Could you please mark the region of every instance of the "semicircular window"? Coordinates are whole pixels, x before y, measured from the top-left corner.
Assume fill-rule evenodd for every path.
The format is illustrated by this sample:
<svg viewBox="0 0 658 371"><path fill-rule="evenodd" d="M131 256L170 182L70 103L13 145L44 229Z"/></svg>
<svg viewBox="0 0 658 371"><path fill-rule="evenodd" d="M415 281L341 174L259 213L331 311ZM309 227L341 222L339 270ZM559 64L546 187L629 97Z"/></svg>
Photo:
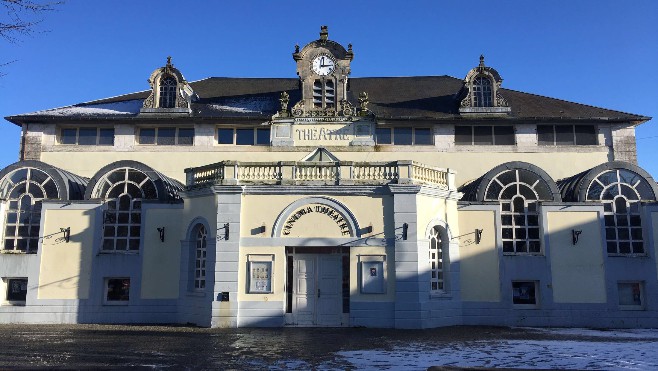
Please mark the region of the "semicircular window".
<svg viewBox="0 0 658 371"><path fill-rule="evenodd" d="M492 84L490 79L484 76L477 76L473 81L473 107L493 107L492 90Z"/></svg>
<svg viewBox="0 0 658 371"><path fill-rule="evenodd" d="M157 188L151 179L141 171L130 168L119 168L108 173L100 179L94 191L95 197L104 199L106 206L103 222L103 236L102 251L106 252L125 251L139 251L142 215L141 211L142 201L146 199L158 199Z"/></svg>
<svg viewBox="0 0 658 371"><path fill-rule="evenodd" d="M3 250L26 253L37 253L40 230L42 199L59 199L59 194L57 186L52 178L41 170L33 168L21 168L7 175L0 184L0 195L5 200L5 221Z"/></svg>
<svg viewBox="0 0 658 371"><path fill-rule="evenodd" d="M551 190L546 181L535 173L524 169L513 169L503 171L495 176L489 184L485 193L485 201L500 201L503 250L504 253L537 254L541 252L541 245L539 223L538 201L545 201L553 199Z"/></svg>
<svg viewBox="0 0 658 371"><path fill-rule="evenodd" d="M176 89L177 83L175 79L170 76L166 76L161 79L159 85L159 107L164 108L174 108L176 100Z"/></svg>
<svg viewBox="0 0 658 371"><path fill-rule="evenodd" d="M655 196L648 182L641 176L629 170L623 169L615 169L602 172L591 182L587 191L587 200L603 202L607 250L609 254L645 254L642 229L640 203L644 200L655 200Z"/></svg>

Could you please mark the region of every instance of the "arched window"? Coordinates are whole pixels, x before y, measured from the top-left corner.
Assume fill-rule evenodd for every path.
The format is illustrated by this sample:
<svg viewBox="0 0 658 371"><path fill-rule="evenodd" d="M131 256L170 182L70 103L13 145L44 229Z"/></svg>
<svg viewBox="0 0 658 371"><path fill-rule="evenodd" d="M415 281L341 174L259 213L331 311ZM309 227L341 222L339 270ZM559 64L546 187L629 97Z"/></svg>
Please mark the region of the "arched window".
<svg viewBox="0 0 658 371"><path fill-rule="evenodd" d="M195 248L195 253L194 286L195 290L201 290L205 288L206 282L206 266L207 244L207 232L205 226L202 224L198 224L196 229Z"/></svg>
<svg viewBox="0 0 658 371"><path fill-rule="evenodd" d="M446 289L446 269L449 263L448 260L448 246L447 235L442 227L438 226L434 226L430 231L429 236L429 252L430 274L430 292L444 292Z"/></svg>
<svg viewBox="0 0 658 371"><path fill-rule="evenodd" d="M590 184L587 191L587 201L598 201L603 202L607 250L611 254L645 254L644 249L640 207L640 200L655 200L655 196L649 184L643 177L632 171L624 169L612 169L600 173Z"/></svg>
<svg viewBox="0 0 658 371"><path fill-rule="evenodd" d="M503 253L522 253L538 254L541 250L538 204L539 200L553 200L553 196L549 185L538 175L531 171L524 169L510 169L497 174L491 181L486 190L485 201L499 201L501 206L501 216Z"/></svg>
<svg viewBox="0 0 658 371"><path fill-rule="evenodd" d="M159 108L174 108L176 101L176 94L177 80L170 76L165 76L160 80L159 89Z"/></svg>
<svg viewBox="0 0 658 371"><path fill-rule="evenodd" d="M473 107L493 107L492 90L492 84L490 79L484 76L477 76L473 81Z"/></svg>
<svg viewBox="0 0 658 371"><path fill-rule="evenodd" d="M94 191L94 195L105 200L107 208L104 213L103 228L103 238L102 251L138 251L140 244L141 225L142 217L141 212L142 200L147 199L158 199L156 186L150 178L140 171L130 168L119 168L108 173L99 180Z"/></svg>
<svg viewBox="0 0 658 371"><path fill-rule="evenodd" d="M0 196L6 200L5 225L3 250L31 253L36 253L39 239L41 215L41 203L43 199L58 199L59 192L54 180L43 171L33 168L21 168L5 176L0 185Z"/></svg>

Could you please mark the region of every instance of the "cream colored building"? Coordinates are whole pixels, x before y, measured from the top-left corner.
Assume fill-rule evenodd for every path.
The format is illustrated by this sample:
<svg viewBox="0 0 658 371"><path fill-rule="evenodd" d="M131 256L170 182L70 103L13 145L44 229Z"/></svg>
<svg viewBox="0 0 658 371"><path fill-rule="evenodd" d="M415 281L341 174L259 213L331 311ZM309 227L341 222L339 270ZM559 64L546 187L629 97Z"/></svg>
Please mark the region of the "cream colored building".
<svg viewBox="0 0 658 371"><path fill-rule="evenodd" d="M650 118L506 89L498 72L481 61L461 79L444 76L349 78L353 49L330 40L324 26L319 39L293 51L297 78L211 78L189 83L170 60L151 74L147 91L5 118L22 129L20 160L0 172L2 243L0 251L0 323L188 323L217 327L270 326L350 326L420 328L465 324L476 325L634 327L658 327L658 267L656 257L658 230L658 186L648 173L636 165L635 127Z"/></svg>

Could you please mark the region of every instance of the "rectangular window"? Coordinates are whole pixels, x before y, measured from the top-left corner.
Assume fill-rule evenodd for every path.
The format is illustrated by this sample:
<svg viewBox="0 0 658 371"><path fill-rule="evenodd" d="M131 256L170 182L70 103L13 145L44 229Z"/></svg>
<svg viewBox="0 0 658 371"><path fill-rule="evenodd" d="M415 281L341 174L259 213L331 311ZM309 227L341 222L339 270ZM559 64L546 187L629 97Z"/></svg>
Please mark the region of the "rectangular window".
<svg viewBox="0 0 658 371"><path fill-rule="evenodd" d="M376 144L383 144L406 145L433 145L433 137L431 128L394 127L387 127L381 128L376 128Z"/></svg>
<svg viewBox="0 0 658 371"><path fill-rule="evenodd" d="M140 128L138 138L139 144L146 145L171 145L192 146L194 142L194 128L161 127L155 128Z"/></svg>
<svg viewBox="0 0 658 371"><path fill-rule="evenodd" d="M513 297L513 304L538 305L537 296L537 281L512 281Z"/></svg>
<svg viewBox="0 0 658 371"><path fill-rule="evenodd" d="M6 295L6 301L13 302L22 302L26 301L28 278L7 278L6 281L7 286Z"/></svg>
<svg viewBox="0 0 658 371"><path fill-rule="evenodd" d="M124 278L107 278L105 281L105 303L120 303L127 304L129 300L130 296L130 278L122 277Z"/></svg>
<svg viewBox="0 0 658 371"><path fill-rule="evenodd" d="M596 127L593 125L537 125L538 145L596 145L597 143Z"/></svg>
<svg viewBox="0 0 658 371"><path fill-rule="evenodd" d="M60 129L59 144L87 145L101 145L114 146L114 128L83 127L84 128L64 128Z"/></svg>
<svg viewBox="0 0 658 371"><path fill-rule="evenodd" d="M515 134L513 126L480 126L463 126L459 125L455 127L455 145L515 145Z"/></svg>
<svg viewBox="0 0 658 371"><path fill-rule="evenodd" d="M641 282L618 282L619 306L623 309L642 309L644 304L643 291L643 286Z"/></svg>
<svg viewBox="0 0 658 371"><path fill-rule="evenodd" d="M217 128L217 144L236 145L270 145L270 127L266 128Z"/></svg>

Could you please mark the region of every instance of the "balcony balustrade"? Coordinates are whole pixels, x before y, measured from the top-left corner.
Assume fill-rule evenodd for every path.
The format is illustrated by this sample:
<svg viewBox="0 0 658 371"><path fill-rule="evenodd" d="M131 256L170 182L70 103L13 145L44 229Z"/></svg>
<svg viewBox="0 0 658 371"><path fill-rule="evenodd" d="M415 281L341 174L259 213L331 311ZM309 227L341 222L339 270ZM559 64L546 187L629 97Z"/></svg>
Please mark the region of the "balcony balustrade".
<svg viewBox="0 0 658 371"><path fill-rule="evenodd" d="M274 162L246 162L224 161L218 163L186 169L186 185L187 189L201 188L216 185L243 185L247 184L262 185L308 184L313 185L353 185L416 184L429 185L442 189L454 189L454 173L450 170L433 167L412 161L374 162L292 162L288 161Z"/></svg>

